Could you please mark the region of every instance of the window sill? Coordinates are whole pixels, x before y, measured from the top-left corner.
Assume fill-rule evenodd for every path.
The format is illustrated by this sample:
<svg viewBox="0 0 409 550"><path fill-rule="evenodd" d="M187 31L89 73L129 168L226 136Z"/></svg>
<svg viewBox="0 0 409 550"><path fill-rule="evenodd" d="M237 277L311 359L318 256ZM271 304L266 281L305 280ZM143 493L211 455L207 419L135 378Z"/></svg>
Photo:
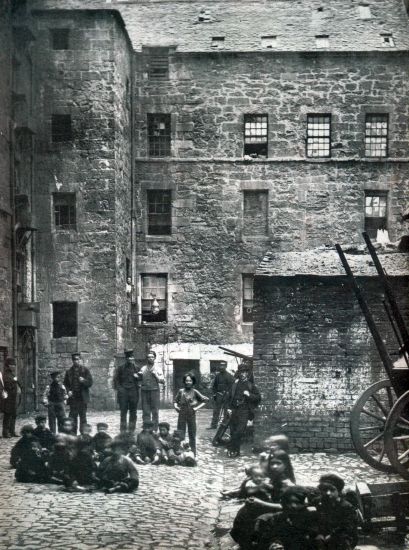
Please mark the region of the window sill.
<svg viewBox="0 0 409 550"><path fill-rule="evenodd" d="M145 238L146 242L176 242L176 237L173 235L145 235Z"/></svg>
<svg viewBox="0 0 409 550"><path fill-rule="evenodd" d="M160 328L168 325L168 321L163 321L161 322L146 322L138 323L137 327L141 327Z"/></svg>

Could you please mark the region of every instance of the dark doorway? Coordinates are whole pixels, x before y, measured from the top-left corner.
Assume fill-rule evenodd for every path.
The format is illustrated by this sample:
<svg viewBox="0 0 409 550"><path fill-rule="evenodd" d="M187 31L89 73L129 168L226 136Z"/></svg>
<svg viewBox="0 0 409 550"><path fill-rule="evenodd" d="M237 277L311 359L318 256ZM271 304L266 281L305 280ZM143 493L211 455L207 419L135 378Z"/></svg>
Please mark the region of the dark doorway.
<svg viewBox="0 0 409 550"><path fill-rule="evenodd" d="M199 360L173 360L173 392L174 398L178 390L184 386L182 381L183 377L186 373L194 374L196 381L197 386L200 382L200 365Z"/></svg>

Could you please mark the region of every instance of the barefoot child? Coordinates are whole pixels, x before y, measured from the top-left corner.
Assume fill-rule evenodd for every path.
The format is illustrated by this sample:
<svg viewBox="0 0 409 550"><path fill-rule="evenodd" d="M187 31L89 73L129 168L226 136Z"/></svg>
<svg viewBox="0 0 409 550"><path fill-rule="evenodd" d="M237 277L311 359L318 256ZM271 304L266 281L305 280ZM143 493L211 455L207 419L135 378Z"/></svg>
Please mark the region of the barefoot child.
<svg viewBox="0 0 409 550"><path fill-rule="evenodd" d="M193 387L196 382L196 380L193 374L185 374L183 380L184 388L180 389L177 394L175 399L174 406L175 410L179 413L177 428L183 435L185 438L186 428L188 429L189 443L194 455L196 455L196 412L200 409L210 400Z"/></svg>

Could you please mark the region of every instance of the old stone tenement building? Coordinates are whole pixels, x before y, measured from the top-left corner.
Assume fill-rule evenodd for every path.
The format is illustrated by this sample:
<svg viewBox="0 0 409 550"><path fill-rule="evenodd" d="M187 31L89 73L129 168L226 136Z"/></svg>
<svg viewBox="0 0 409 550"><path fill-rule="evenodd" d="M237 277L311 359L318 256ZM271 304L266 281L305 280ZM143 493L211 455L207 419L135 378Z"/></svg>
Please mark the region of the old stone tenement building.
<svg viewBox="0 0 409 550"><path fill-rule="evenodd" d="M113 406L112 371L124 348L133 345L141 361L149 344L156 350L168 380L164 400L169 402L186 369L208 375L225 356L219 345L252 355L253 315L260 321L258 304L253 312L253 276L268 250L274 257L271 275L285 277L289 266L281 254L298 253L336 242L357 243L364 228L375 238L378 228L386 228L393 242L406 231L400 216L408 201L409 128L408 75L409 30L407 9L403 0L342 0L188 1L130 0L126 1L36 0L6 5L2 22L9 34L0 34L11 55L1 54L15 78L1 83L1 120L13 154L2 137L0 149L4 190L1 208L3 302L1 346L17 354L35 401L51 369L68 367L71 352L79 349L94 375L93 406ZM273 285L276 300L270 312L272 327L280 325L285 333L270 370L261 346L255 348L256 373L263 390L262 418L274 418L275 370L297 362L296 342L289 324L297 312L302 320L314 299L321 311L332 299L329 294L321 305L319 291L306 280L299 301L290 303L286 292ZM329 327L316 323L311 343L309 368L319 370L325 350L319 343ZM358 336L352 329L344 340L345 349L364 355L372 343L363 323ZM379 372L366 361L358 382L364 387ZM284 384L288 406L301 396ZM355 394L354 390L343 405L346 414ZM324 379L326 370L303 377ZM329 414L338 406L332 401Z"/></svg>

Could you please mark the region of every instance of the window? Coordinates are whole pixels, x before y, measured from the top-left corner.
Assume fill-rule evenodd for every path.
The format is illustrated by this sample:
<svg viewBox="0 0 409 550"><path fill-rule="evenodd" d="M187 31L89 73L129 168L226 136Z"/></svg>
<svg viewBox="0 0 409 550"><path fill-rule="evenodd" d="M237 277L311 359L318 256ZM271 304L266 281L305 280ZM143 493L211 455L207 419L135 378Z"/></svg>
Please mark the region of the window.
<svg viewBox="0 0 409 550"><path fill-rule="evenodd" d="M148 114L148 138L149 156L154 157L163 157L170 156L171 152L171 119L170 114Z"/></svg>
<svg viewBox="0 0 409 550"><path fill-rule="evenodd" d="M243 235L252 236L263 236L268 235L268 191L243 191Z"/></svg>
<svg viewBox="0 0 409 550"><path fill-rule="evenodd" d="M316 38L316 47L319 48L329 48L329 35L316 35L315 40Z"/></svg>
<svg viewBox="0 0 409 550"><path fill-rule="evenodd" d="M275 36L261 36L261 46L264 48L270 49L275 47L277 42L277 37Z"/></svg>
<svg viewBox="0 0 409 550"><path fill-rule="evenodd" d="M53 114L51 124L52 138L52 142L63 142L70 141L72 138L71 115L62 114Z"/></svg>
<svg viewBox="0 0 409 550"><path fill-rule="evenodd" d="M167 322L167 274L141 274L142 316L142 322ZM157 313L155 313L155 308L159 309Z"/></svg>
<svg viewBox="0 0 409 550"><path fill-rule="evenodd" d="M77 302L53 302L53 338L70 337L77 337Z"/></svg>
<svg viewBox="0 0 409 550"><path fill-rule="evenodd" d="M149 55L148 62L148 76L150 80L167 80L169 77L169 52L168 48L148 48Z"/></svg>
<svg viewBox="0 0 409 550"><path fill-rule="evenodd" d="M367 114L365 124L365 156L370 157L386 157L388 154L388 126L389 118L388 114Z"/></svg>
<svg viewBox="0 0 409 550"><path fill-rule="evenodd" d="M268 119L267 115L258 115L248 114L244 116L244 155L250 155L254 157L267 157L268 151Z"/></svg>
<svg viewBox="0 0 409 550"><path fill-rule="evenodd" d="M383 46L390 47L395 47L395 42L392 34L390 33L383 33L385 34L381 34L382 44Z"/></svg>
<svg viewBox="0 0 409 550"><path fill-rule="evenodd" d="M51 39L51 45L53 50L69 50L69 36L70 30L66 28L59 28L57 29L50 29Z"/></svg>
<svg viewBox="0 0 409 550"><path fill-rule="evenodd" d="M331 139L331 115L311 114L307 116L307 157L330 157Z"/></svg>
<svg viewBox="0 0 409 550"><path fill-rule="evenodd" d="M365 191L365 230L371 238L376 238L378 229L387 229L387 192L371 191Z"/></svg>
<svg viewBox="0 0 409 550"><path fill-rule="evenodd" d="M54 217L56 229L65 230L69 230L76 229L76 198L74 193L53 193L54 205Z"/></svg>
<svg viewBox="0 0 409 550"><path fill-rule="evenodd" d="M224 44L225 38L223 37L212 37L211 42L211 47L217 49L222 49L224 48Z"/></svg>
<svg viewBox="0 0 409 550"><path fill-rule="evenodd" d="M171 235L171 191L167 190L153 190L147 192L148 206L148 235Z"/></svg>
<svg viewBox="0 0 409 550"><path fill-rule="evenodd" d="M253 287L254 279L253 275L242 275L242 318L243 322L248 323L253 323Z"/></svg>
<svg viewBox="0 0 409 550"><path fill-rule="evenodd" d="M358 6L358 12L360 19L366 20L371 19L371 10L369 5L363 4Z"/></svg>

